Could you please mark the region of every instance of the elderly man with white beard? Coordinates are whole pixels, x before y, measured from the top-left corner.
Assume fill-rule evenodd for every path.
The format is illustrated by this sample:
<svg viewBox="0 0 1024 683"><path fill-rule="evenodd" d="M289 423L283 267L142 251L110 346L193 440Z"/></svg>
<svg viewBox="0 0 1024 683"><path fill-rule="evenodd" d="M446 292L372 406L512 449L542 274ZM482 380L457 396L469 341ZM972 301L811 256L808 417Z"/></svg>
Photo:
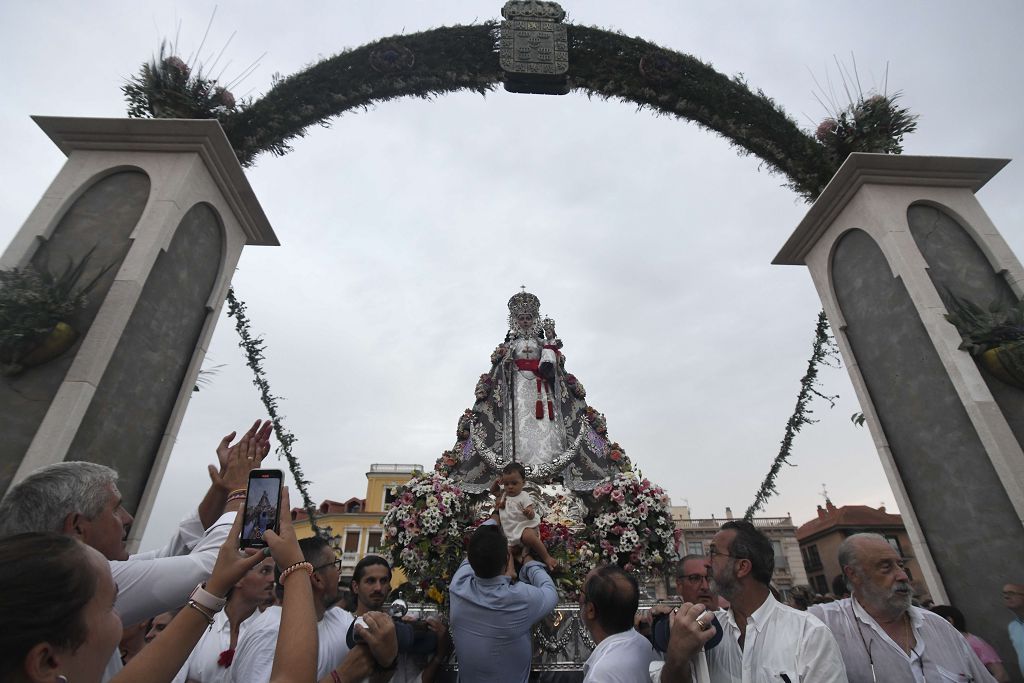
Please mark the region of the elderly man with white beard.
<svg viewBox="0 0 1024 683"><path fill-rule="evenodd" d="M839 643L850 683L923 683L927 681L969 681L995 683L994 679L973 653L966 640L940 615L911 606L912 591L902 558L883 537L877 534L862 533L849 536L839 547L839 562L853 597L831 603L812 606L807 610L825 622Z"/></svg>

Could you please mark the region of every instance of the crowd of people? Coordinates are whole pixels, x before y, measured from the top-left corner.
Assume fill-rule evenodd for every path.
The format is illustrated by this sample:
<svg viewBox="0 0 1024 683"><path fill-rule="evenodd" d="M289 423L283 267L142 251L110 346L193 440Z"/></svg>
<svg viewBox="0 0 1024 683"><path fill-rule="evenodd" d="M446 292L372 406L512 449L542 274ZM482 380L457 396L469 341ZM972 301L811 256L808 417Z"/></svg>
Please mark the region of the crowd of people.
<svg viewBox="0 0 1024 683"><path fill-rule="evenodd" d="M318 681L324 683L359 681L431 682L446 677L456 661L459 681L496 683L532 680L533 627L554 610L559 598L552 575L558 564L536 547L531 500L522 496L523 473L514 468L503 473L494 517L469 534L466 557L450 582L448 618L417 619L386 609L393 570L384 558L370 554L357 564L349 587L355 603L350 610L340 606L341 567L332 547L320 537L297 539L288 514L264 534L267 548L240 550L245 482L269 451L270 424L257 422L236 442L232 432L217 447L219 466L210 466L211 485L194 512L161 550L127 556L125 539L133 517L122 507L115 470L88 462L66 462L42 468L12 488L0 503L0 582L7 592L0 604L0 680L65 683ZM636 576L615 565L597 566L585 576L578 612L594 646L581 671L584 683L854 682L1010 681L1006 668L992 647L969 632L962 613L950 606L916 607L901 557L883 537L863 532L846 538L838 551L847 597L819 603L797 591L792 606L779 601L771 586L775 556L770 541L747 521L727 521L716 534L706 555L686 555L674 568L679 601L639 613L640 590ZM1009 634L1024 669L1024 585L1007 584L1002 596L1012 615ZM281 509L290 510L287 489L283 490Z"/></svg>

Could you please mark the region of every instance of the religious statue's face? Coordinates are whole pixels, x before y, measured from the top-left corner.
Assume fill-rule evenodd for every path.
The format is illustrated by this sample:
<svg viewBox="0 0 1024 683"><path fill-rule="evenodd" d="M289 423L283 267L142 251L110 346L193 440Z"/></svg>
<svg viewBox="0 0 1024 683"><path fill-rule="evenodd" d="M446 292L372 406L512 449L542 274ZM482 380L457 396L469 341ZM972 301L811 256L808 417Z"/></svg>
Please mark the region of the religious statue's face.
<svg viewBox="0 0 1024 683"><path fill-rule="evenodd" d="M527 331L533 328L534 324L534 316L529 313L519 313L516 317L516 323L519 329L523 331Z"/></svg>

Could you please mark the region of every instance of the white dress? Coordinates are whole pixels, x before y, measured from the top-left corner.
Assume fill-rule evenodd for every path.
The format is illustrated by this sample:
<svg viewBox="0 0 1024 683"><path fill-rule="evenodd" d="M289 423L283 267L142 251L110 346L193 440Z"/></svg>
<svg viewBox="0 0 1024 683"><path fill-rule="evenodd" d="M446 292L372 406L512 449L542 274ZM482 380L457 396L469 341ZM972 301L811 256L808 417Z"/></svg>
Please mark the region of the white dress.
<svg viewBox="0 0 1024 683"><path fill-rule="evenodd" d="M535 508L535 514L533 519L528 519L523 510L535 503L529 494L524 491L513 497L506 497L505 502L505 507L499 511L499 516L504 533L510 546L521 544L521 539L524 529L540 526L540 512Z"/></svg>
<svg viewBox="0 0 1024 683"><path fill-rule="evenodd" d="M559 399L552 393L554 389L541 380L538 392L538 378L534 372L512 366L513 386L515 459L525 465L538 465L555 460L565 449ZM543 348L543 341L535 338L517 338L512 342L512 357L516 360L538 360L542 362L556 362L554 351ZM538 398L541 402L542 417L538 419L536 408ZM552 412L548 412L549 400Z"/></svg>

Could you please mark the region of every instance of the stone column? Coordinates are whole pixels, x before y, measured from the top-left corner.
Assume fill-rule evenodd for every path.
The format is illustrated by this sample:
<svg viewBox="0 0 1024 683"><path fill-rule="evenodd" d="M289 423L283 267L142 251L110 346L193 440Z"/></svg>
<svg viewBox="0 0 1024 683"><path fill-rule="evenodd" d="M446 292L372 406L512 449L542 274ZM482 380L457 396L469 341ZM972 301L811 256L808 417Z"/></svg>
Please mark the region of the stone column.
<svg viewBox="0 0 1024 683"><path fill-rule="evenodd" d="M1007 160L854 154L849 157L775 259L774 264L807 264L824 306L912 542L913 550L936 602L954 604L964 612L971 629L1005 653L1012 652L1005 629L1011 615L1001 607L1000 586L1020 574L1024 540L1024 392L993 377L959 346L962 338L946 319L942 294L948 292L986 306L998 297L1022 299L1023 270L973 194L1006 164Z"/></svg>
<svg viewBox="0 0 1024 683"><path fill-rule="evenodd" d="M243 246L279 244L219 124L211 120L160 120L35 117L35 121L69 158L0 259L0 269L33 266L57 271L89 254L84 282L108 267L85 307L68 321L80 333L75 345L56 360L0 380L0 431L6 441L0 461L0 490L4 491L41 466L66 460L88 460L117 468L126 507L137 516L130 540L135 547L144 529L173 444Z"/></svg>

